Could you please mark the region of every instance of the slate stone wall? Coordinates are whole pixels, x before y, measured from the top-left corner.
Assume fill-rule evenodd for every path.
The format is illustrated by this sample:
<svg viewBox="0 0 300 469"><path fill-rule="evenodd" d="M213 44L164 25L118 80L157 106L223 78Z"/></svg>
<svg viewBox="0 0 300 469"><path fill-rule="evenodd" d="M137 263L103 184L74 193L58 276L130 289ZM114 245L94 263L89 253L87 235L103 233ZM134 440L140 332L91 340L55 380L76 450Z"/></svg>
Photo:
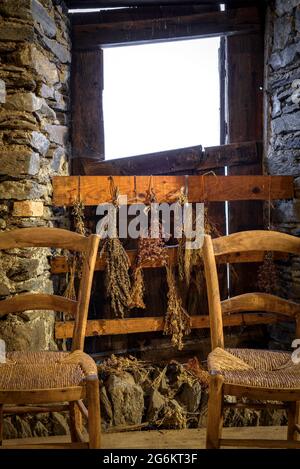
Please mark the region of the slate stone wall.
<svg viewBox="0 0 300 469"><path fill-rule="evenodd" d="M51 0L0 0L0 231L10 230L20 227L45 226L62 226L66 221L61 210L52 207L52 175L68 175L68 157L70 152L69 135L69 108L70 104L69 85L71 54L71 44L69 34L69 20L63 2ZM50 277L48 260L49 252L45 248L2 253L0 259L0 296L3 298L15 293L34 291L53 292L53 285ZM22 316L9 316L0 321L0 337L6 340L8 350L19 350L52 349L56 347L53 338L53 315L40 311L26 313Z"/></svg>
<svg viewBox="0 0 300 469"><path fill-rule="evenodd" d="M276 0L270 5L269 30L267 41L266 73L267 77L266 88L268 125L266 129L267 133L265 159L266 174L277 175L293 175L295 179L296 196L294 200L276 202L272 211L272 218L271 223L274 229L296 235L300 235L300 113L300 0ZM279 290L281 296L287 297L300 301L300 263L299 258L294 258L291 263L282 263ZM290 347L291 334L288 327L278 328L273 327L273 338L277 347L280 343Z"/></svg>

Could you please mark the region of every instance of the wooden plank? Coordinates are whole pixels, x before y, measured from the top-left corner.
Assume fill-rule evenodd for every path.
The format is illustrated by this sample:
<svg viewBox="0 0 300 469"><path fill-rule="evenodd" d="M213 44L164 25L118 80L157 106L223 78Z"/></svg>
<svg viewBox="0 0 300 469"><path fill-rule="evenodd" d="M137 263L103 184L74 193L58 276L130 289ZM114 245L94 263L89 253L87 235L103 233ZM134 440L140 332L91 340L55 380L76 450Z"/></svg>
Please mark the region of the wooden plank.
<svg viewBox="0 0 300 469"><path fill-rule="evenodd" d="M182 0L65 0L65 2L70 9L83 8L101 8L124 7L136 7L156 5L160 6L163 5L182 5ZM221 0L184 0L184 5L219 5L221 2ZM246 6L251 5L258 3L258 0L243 0L243 4ZM235 3L231 0L222 0L222 3L226 4L229 3Z"/></svg>
<svg viewBox="0 0 300 469"><path fill-rule="evenodd" d="M233 10L203 13L184 16L158 18L154 20L152 19L95 24L81 25L74 25L73 31L74 35L74 44L77 49L96 48L100 45L113 45L128 43L141 43L174 39L189 39L199 37L211 37L221 35L226 35L259 30L261 27L261 19L257 7L251 7L246 9L242 8Z"/></svg>
<svg viewBox="0 0 300 469"><path fill-rule="evenodd" d="M139 175L164 174L177 172L181 170L192 170L202 163L203 156L202 145L160 152L149 154L141 155L104 161L95 161L91 159L87 159L82 162L85 175Z"/></svg>
<svg viewBox="0 0 300 469"><path fill-rule="evenodd" d="M190 202L213 201L288 199L293 198L294 193L293 186L293 176L254 176L188 176L188 197ZM81 199L86 206L96 205L111 201L110 194L110 178L106 176L84 176L80 177L64 176L55 176L53 180L53 204L58 206L67 205L72 205L79 195ZM114 185L118 186L120 194L127 195L129 203L144 202L150 185L150 176L113 176ZM171 203L177 200L181 188L185 187L186 181L185 176L152 176L151 185L156 194L158 202L167 202Z"/></svg>
<svg viewBox="0 0 300 469"><path fill-rule="evenodd" d="M88 50L77 52L73 50L72 63L72 156L74 159L87 157L91 158L104 159L104 131L102 101L103 85L103 52L99 48L96 50Z"/></svg>
<svg viewBox="0 0 300 469"><path fill-rule="evenodd" d="M100 175L160 175L184 172L187 174L191 171L207 171L226 166L232 166L255 163L261 159L262 146L260 142L244 142L242 143L209 147L202 151L202 146L197 146L148 154L110 160L104 161L100 161L90 158L86 158L82 160L82 165L85 175L93 176Z"/></svg>
<svg viewBox="0 0 300 469"><path fill-rule="evenodd" d="M246 253L235 253L216 257L217 264L240 263L263 262L265 253L261 251L253 251ZM70 266L67 257L63 256L56 256L50 260L52 274L57 274L68 273ZM177 265L177 247L169 247L165 248L169 264L173 266ZM100 257L98 254L95 270L98 271L105 271L105 256ZM131 251L126 251L130 261L130 265L134 265L136 254L136 250L129 250ZM162 267L162 264L151 262L146 262L143 267L145 269ZM288 255L281 253L275 253L274 256L275 260L284 260L288 259Z"/></svg>
<svg viewBox="0 0 300 469"><path fill-rule="evenodd" d="M144 317L142 318L114 319L108 319L88 320L86 332L86 337L111 335L128 334L147 332L155 332L162 331L164 327L164 317ZM256 313L242 314L237 314L239 313L223 317L223 326L229 326L267 324L277 323L276 315L270 314ZM68 321L64 322L56 322L55 327L55 335L56 339L71 338L73 333L74 321ZM209 329L209 315L199 315L191 317L191 329Z"/></svg>

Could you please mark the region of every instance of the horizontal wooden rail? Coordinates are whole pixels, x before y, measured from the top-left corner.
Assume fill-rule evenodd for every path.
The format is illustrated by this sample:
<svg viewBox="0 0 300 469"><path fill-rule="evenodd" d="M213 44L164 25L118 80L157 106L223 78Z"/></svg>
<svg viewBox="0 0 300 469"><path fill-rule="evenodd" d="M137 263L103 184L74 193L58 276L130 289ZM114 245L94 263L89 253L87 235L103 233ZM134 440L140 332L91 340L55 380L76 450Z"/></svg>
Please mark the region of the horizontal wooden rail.
<svg viewBox="0 0 300 469"><path fill-rule="evenodd" d="M85 336L94 336L126 334L146 332L151 332L162 331L164 327L164 317L144 317L142 318L114 319L108 319L88 320L86 332ZM279 319L275 315L267 313L250 313L248 314L237 314L225 316L223 320L224 326L255 325L260 324L269 324L274 323ZM55 335L56 339L72 338L74 326L74 321L67 321L65 322L57 322L55 325ZM210 327L208 315L191 316L191 325L192 329L201 329Z"/></svg>
<svg viewBox="0 0 300 469"><path fill-rule="evenodd" d="M262 262L264 259L264 252L258 251L252 251L254 252L236 253L228 255L220 256L216 258L218 264L233 263L241 263ZM57 274L66 273L70 270L70 266L68 262L68 258L64 256L58 256L51 259L51 274ZM177 265L177 247L170 247L165 249L168 259L169 264L173 266ZM105 256L98 255L95 268L96 271L101 271L105 270ZM143 265L143 268L158 268L163 267L161 262L148 262ZM129 250L131 251L126 251L129 257L130 265L134 265L136 256L136 250ZM288 254L284 253L274 253L275 260L288 259Z"/></svg>
<svg viewBox="0 0 300 469"><path fill-rule="evenodd" d="M214 201L261 200L292 199L294 194L293 183L293 177L289 176L197 176L153 176L150 181L150 176L114 176L113 180L121 195L127 195L127 204L145 202L150 184L157 197L157 201L171 203L178 199L181 188L185 187L188 191L189 202ZM57 206L68 206L73 204L79 197L86 206L94 206L111 201L110 190L110 176L55 176L53 180L53 204Z"/></svg>

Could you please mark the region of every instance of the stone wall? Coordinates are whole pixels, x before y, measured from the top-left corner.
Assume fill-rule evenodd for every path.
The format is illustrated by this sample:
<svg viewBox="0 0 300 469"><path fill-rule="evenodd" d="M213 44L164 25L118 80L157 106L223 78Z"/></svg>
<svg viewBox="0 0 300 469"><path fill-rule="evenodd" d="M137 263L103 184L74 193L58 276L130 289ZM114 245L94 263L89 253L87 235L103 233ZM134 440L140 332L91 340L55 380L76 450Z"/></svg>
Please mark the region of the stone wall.
<svg viewBox="0 0 300 469"><path fill-rule="evenodd" d="M265 167L267 173L273 175L293 175L295 179L296 196L294 200L275 203L271 223L274 229L296 235L300 235L300 104L300 0L276 0L270 7L269 11L267 43L266 71L267 81L265 85L267 102L266 112L267 116ZM279 294L300 301L300 259L294 258L291 263L282 264L280 277ZM272 335L276 345L280 344L290 346L291 335L288 327L283 328L273 327Z"/></svg>
<svg viewBox="0 0 300 469"><path fill-rule="evenodd" d="M0 231L9 230L21 227L44 226L58 226L65 222L61 211L52 207L52 193L51 176L68 174L68 157L70 150L68 133L69 115L69 99L70 51L69 22L63 2L53 0L0 0L0 212ZM2 298L15 293L31 291L53 292L53 287L49 272L48 256L49 252L45 249L34 249L30 250L16 250L0 255L0 294ZM40 349L52 349L56 347L53 338L54 317L40 311L24 313L22 317L10 316L0 321L0 338L5 339L9 350Z"/></svg>

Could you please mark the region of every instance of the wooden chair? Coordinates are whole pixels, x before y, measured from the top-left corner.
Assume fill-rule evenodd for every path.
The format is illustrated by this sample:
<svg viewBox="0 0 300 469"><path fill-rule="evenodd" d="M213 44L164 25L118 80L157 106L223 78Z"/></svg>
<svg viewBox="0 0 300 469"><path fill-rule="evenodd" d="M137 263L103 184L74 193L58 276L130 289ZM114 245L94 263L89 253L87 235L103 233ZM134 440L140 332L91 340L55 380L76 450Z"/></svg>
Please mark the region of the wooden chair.
<svg viewBox="0 0 300 469"><path fill-rule="evenodd" d="M210 376L206 448L218 448L222 446L260 447L281 448L300 448L300 442L296 440L300 430L299 420L300 410L300 364L295 364L291 359L291 354L287 352L249 349L224 349L223 325L222 320L224 315L239 313L245 313L244 317L262 312L278 314L279 318L296 319L296 337L300 339L300 305L273 295L262 293L247 293L221 301L220 296L216 264L216 258L222 255L252 251L277 251L300 255L300 238L278 232L264 231L249 231L232 234L212 240L209 236L205 236L203 251L209 305L212 351L208 357L208 365ZM256 400L280 401L284 404L274 403L274 407L286 408L288 412L288 421L287 440L263 440L221 439L222 423L222 417L224 405L224 395L228 395ZM238 407L257 408L264 408L264 404L252 403L240 403Z"/></svg>
<svg viewBox="0 0 300 469"><path fill-rule="evenodd" d="M76 317L71 352L52 352L48 351L26 352L8 352L6 363L0 363L0 445L2 445L3 431L3 414L8 413L34 413L69 410L70 416L71 443L42 445L48 447L100 448L100 420L99 387L96 364L93 359L83 352L85 334L92 281L99 241L99 237L95 234L87 237L66 230L53 228L24 228L0 234L0 249L5 250L16 248L39 247L49 247L66 249L81 253L83 260L83 264L78 301L73 301L60 296L38 293L22 294L0 301L0 317L10 314L16 314L28 310L44 310L65 312ZM82 413L88 420L89 443L82 434ZM26 448L40 448L40 445L30 444ZM83 399L87 399L88 409L83 404Z"/></svg>

